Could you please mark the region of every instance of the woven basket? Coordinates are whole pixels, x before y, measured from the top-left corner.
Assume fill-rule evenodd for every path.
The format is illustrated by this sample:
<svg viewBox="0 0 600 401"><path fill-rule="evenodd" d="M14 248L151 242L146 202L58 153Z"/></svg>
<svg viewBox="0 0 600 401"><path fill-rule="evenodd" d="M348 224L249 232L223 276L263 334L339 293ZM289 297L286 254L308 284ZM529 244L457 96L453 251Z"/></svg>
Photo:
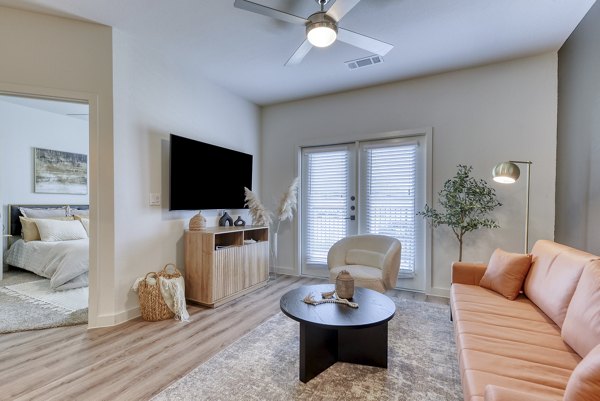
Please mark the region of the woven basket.
<svg viewBox="0 0 600 401"><path fill-rule="evenodd" d="M182 276L181 274L173 263L167 263L162 270L157 273L158 276L163 277L169 279L177 278ZM172 268L172 272L170 273L169 274L168 270L170 266Z"/></svg>
<svg viewBox="0 0 600 401"><path fill-rule="evenodd" d="M173 318L175 315L167 306L161 294L158 282L158 277L173 278L181 277L181 274L172 263L166 265L159 273L151 272L146 275L145 279L140 282L138 289L138 293L141 315L144 320L149 321L158 321ZM147 281L148 278L154 276L156 283L155 285L150 285ZM168 273L168 268L171 265L173 269L173 273Z"/></svg>

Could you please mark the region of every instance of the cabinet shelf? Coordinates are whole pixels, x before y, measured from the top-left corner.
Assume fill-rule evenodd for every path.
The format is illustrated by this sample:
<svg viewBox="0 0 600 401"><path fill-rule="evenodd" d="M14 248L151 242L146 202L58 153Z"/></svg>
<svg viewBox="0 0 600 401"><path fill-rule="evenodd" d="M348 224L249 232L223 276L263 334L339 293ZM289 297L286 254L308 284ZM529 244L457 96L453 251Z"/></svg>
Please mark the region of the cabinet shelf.
<svg viewBox="0 0 600 401"><path fill-rule="evenodd" d="M184 236L185 240L185 284L186 298L190 301L204 305L214 307L234 299L266 284L268 280L269 258L269 232L267 227L248 226L246 227L215 227L200 231L186 231ZM256 241L249 243L243 241Z"/></svg>

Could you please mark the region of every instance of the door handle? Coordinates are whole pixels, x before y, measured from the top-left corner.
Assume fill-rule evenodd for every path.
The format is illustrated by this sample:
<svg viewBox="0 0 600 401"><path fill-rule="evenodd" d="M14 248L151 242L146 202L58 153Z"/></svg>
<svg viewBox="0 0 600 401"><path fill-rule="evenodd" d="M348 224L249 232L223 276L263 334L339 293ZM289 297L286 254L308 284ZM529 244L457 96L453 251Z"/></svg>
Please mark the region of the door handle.
<svg viewBox="0 0 600 401"><path fill-rule="evenodd" d="M356 221L356 217L355 215L351 215L351 216L345 218L345 219L354 221L355 219Z"/></svg>

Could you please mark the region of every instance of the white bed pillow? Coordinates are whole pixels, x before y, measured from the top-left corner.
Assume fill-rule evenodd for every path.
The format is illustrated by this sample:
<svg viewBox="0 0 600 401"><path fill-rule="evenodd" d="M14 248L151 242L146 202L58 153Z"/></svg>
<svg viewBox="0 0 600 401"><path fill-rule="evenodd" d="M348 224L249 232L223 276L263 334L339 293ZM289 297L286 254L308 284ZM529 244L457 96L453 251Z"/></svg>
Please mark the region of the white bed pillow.
<svg viewBox="0 0 600 401"><path fill-rule="evenodd" d="M24 217L31 218L43 218L62 217L66 217L66 211L65 207L51 208L35 208L19 207L20 212Z"/></svg>
<svg viewBox="0 0 600 401"><path fill-rule="evenodd" d="M82 239L87 238L87 234L81 222L75 220L69 221L65 221L46 219L34 219L35 222L39 231L41 240L47 242L64 241Z"/></svg>
<svg viewBox="0 0 600 401"><path fill-rule="evenodd" d="M78 215L73 215L74 219L80 221L84 228L89 238L89 218L87 217L82 216Z"/></svg>
<svg viewBox="0 0 600 401"><path fill-rule="evenodd" d="M25 242L33 241L37 241L41 240L40 234L35 221L36 219L27 218L22 216L19 216L20 221L22 230L21 231L21 236ZM54 217L50 219L57 220L74 220L72 216L66 217Z"/></svg>

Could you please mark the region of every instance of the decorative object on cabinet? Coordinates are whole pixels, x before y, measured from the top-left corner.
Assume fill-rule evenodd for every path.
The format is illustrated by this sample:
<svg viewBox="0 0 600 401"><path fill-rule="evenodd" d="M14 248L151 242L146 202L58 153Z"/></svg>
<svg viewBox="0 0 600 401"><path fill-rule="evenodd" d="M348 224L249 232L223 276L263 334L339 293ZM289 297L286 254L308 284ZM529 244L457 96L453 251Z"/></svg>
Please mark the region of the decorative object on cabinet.
<svg viewBox="0 0 600 401"><path fill-rule="evenodd" d="M219 226L225 226L230 225L228 226L233 226L234 224L233 218L225 211L224 211L222 216L219 220Z"/></svg>
<svg viewBox="0 0 600 401"><path fill-rule="evenodd" d="M270 227L272 221L271 212L268 211L260 201L256 195L249 189L245 187L245 203L249 208L249 212L252 218L252 223L253 225Z"/></svg>
<svg viewBox="0 0 600 401"><path fill-rule="evenodd" d="M200 211L190 219L189 224L189 229L192 231L197 231L202 230L206 228L206 219L201 213L201 211Z"/></svg>
<svg viewBox="0 0 600 401"><path fill-rule="evenodd" d="M203 231L185 231L185 293L188 300L210 307L214 307L239 297L249 292L266 285L268 280L269 262L269 231L267 227L247 226L243 227L210 227Z"/></svg>
<svg viewBox="0 0 600 401"><path fill-rule="evenodd" d="M240 217L242 216L238 216L236 220L234 222L234 226L238 227L241 226L245 226L246 224L246 222Z"/></svg>

